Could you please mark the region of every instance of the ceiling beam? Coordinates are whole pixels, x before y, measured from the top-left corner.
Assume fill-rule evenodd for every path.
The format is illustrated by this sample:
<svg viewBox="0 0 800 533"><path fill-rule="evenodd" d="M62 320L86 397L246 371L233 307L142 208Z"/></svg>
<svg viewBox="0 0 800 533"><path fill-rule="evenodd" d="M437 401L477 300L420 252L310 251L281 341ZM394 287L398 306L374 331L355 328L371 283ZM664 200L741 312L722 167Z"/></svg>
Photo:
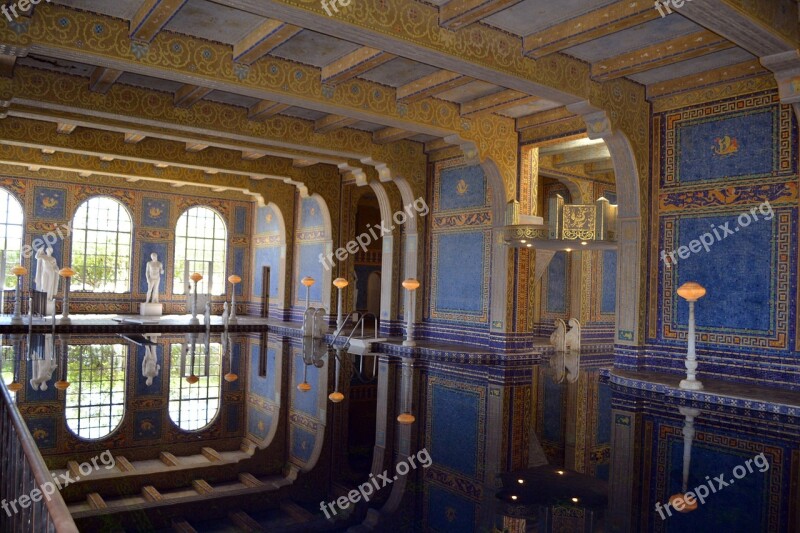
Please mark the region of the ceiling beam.
<svg viewBox="0 0 800 533"><path fill-rule="evenodd" d="M350 126L358 121L358 119L332 114L330 114L315 121L314 128L315 133L327 133L342 128Z"/></svg>
<svg viewBox="0 0 800 533"><path fill-rule="evenodd" d="M691 34L679 37L660 43L593 63L591 69L592 78L597 81L606 81L639 73L734 47L735 45L723 37L707 30L703 30Z"/></svg>
<svg viewBox="0 0 800 533"><path fill-rule="evenodd" d="M291 107L290 105L279 103L267 100L263 100L251 106L248 111L248 119L256 121L262 121L274 116Z"/></svg>
<svg viewBox="0 0 800 533"><path fill-rule="evenodd" d="M439 25L444 28L451 30L457 30L491 15L521 2L521 0L450 0L439 7Z"/></svg>
<svg viewBox="0 0 800 533"><path fill-rule="evenodd" d="M614 172L613 163L611 159L610 159L592 163L587 163L585 167L586 173L593 176L598 175L602 175L612 173Z"/></svg>
<svg viewBox="0 0 800 533"><path fill-rule="evenodd" d="M610 160L610 152L605 144L588 146L579 150L575 150L559 156L555 156L554 161L556 169L557 168L582 164L600 162L606 160Z"/></svg>
<svg viewBox="0 0 800 533"><path fill-rule="evenodd" d="M484 114L498 112L513 107L534 102L540 98L517 91L511 89L507 89L502 91L461 104L460 113L462 117L473 117Z"/></svg>
<svg viewBox="0 0 800 533"><path fill-rule="evenodd" d="M261 24L254 30L240 41L235 44L233 54L234 62L249 65L256 61L290 39L302 30L302 28L273 19L268 19Z"/></svg>
<svg viewBox="0 0 800 533"><path fill-rule="evenodd" d="M187 2L189 0L145 0L131 21L129 34L130 38L139 41L150 43L155 37L169 22Z"/></svg>
<svg viewBox="0 0 800 533"><path fill-rule="evenodd" d="M531 128L536 128L548 124L563 122L567 122L575 119L576 115L572 112L568 111L566 107L561 107L544 111L521 117L516 120L516 130L520 131Z"/></svg>
<svg viewBox="0 0 800 533"><path fill-rule="evenodd" d="M77 126L75 124L65 123L57 123L57 133L64 134L68 135L74 132Z"/></svg>
<svg viewBox="0 0 800 533"><path fill-rule="evenodd" d="M174 93L174 105L179 108L189 108L201 100L207 95L213 91L213 89L189 84L185 84Z"/></svg>
<svg viewBox="0 0 800 533"><path fill-rule="evenodd" d="M373 142L377 144L386 144L407 138L415 135L415 133L403 129L391 127L387 127L373 132Z"/></svg>
<svg viewBox="0 0 800 533"><path fill-rule="evenodd" d="M310 159L293 159L292 164L293 168L306 168L314 165L318 163L317 161Z"/></svg>
<svg viewBox="0 0 800 533"><path fill-rule="evenodd" d="M542 146L538 149L541 156L561 154L566 154L582 150L590 146L599 145L605 145L602 140L596 142L583 138L554 144Z"/></svg>
<svg viewBox="0 0 800 533"><path fill-rule="evenodd" d="M186 151L194 153L203 151L209 147L208 144L193 142L186 142Z"/></svg>
<svg viewBox="0 0 800 533"><path fill-rule="evenodd" d="M473 81L470 77L445 70L440 70L422 78L415 80L397 88L396 93L397 102L409 104L464 85Z"/></svg>
<svg viewBox="0 0 800 533"><path fill-rule="evenodd" d="M113 85L123 73L122 71L109 68L100 67L96 67L90 76L89 87L90 91L106 94Z"/></svg>
<svg viewBox="0 0 800 533"><path fill-rule="evenodd" d="M0 57L0 76L8 78L12 78L15 65L16 65L16 56L12 55L8 55L2 54Z"/></svg>
<svg viewBox="0 0 800 533"><path fill-rule="evenodd" d="M364 46L322 67L321 78L322 83L328 85L336 85L357 77L395 58L394 55L380 50Z"/></svg>
<svg viewBox="0 0 800 533"><path fill-rule="evenodd" d="M539 59L547 55L594 40L609 34L619 32L658 18L660 15L654 7L652 0L622 0L561 23L536 33L528 35L523 38L523 47L525 55L535 59Z"/></svg>
<svg viewBox="0 0 800 533"><path fill-rule="evenodd" d="M756 59L703 72L652 84L647 86L647 100L653 99L680 92L684 92L724 82L728 82L755 76L767 74L768 70L762 67L759 61Z"/></svg>
<svg viewBox="0 0 800 533"><path fill-rule="evenodd" d="M142 134L134 133L125 133L124 140L125 144L137 144L146 138L146 136Z"/></svg>

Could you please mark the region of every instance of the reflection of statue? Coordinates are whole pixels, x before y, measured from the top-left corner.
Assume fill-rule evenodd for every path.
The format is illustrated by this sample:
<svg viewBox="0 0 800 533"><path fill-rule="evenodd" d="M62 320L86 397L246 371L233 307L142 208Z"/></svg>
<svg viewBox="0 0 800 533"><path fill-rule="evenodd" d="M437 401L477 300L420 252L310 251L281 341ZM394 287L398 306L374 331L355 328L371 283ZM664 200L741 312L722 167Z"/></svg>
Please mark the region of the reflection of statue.
<svg viewBox="0 0 800 533"><path fill-rule="evenodd" d="M47 293L47 298L48 302L54 298L58 291L59 278L58 271L59 268L56 259L52 256L53 248L48 246L45 251L43 248L38 250L35 256L37 260L35 284L36 284L36 290Z"/></svg>
<svg viewBox="0 0 800 533"><path fill-rule="evenodd" d="M571 328L565 337L565 347L571 350L580 350L581 346L581 324L576 318L572 318L568 321Z"/></svg>
<svg viewBox="0 0 800 533"><path fill-rule="evenodd" d="M558 318L555 321L555 329L550 337L550 344L553 345L555 352L562 352L566 350L566 324L562 319Z"/></svg>
<svg viewBox="0 0 800 533"><path fill-rule="evenodd" d="M145 271L145 275L147 278L147 297L144 301L145 303L158 304L158 290L161 283L161 276L164 272L164 267L158 259L158 254L153 253L149 255L151 260L147 263L147 267Z"/></svg>
<svg viewBox="0 0 800 533"><path fill-rule="evenodd" d="M48 390L47 382L52 378L52 374L57 369L57 364L54 357L53 350L52 335L45 335L44 358L40 359L36 358L32 359L32 374L34 377L30 380L30 384L34 390L39 390L44 391Z"/></svg>
<svg viewBox="0 0 800 533"><path fill-rule="evenodd" d="M146 385L148 386L152 385L154 377L157 377L161 367L160 366L157 361L157 351L155 346L149 345L145 345L145 354L142 365L142 374L146 379Z"/></svg>

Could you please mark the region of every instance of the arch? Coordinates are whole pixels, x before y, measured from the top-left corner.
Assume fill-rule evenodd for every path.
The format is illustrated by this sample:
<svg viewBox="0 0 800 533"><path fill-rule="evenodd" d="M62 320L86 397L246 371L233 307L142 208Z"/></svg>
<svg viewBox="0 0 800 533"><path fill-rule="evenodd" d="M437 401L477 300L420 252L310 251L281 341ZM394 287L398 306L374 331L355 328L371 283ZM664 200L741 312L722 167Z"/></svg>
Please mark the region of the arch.
<svg viewBox="0 0 800 533"><path fill-rule="evenodd" d="M67 379L72 385L66 390L65 417L67 428L79 438L85 440L97 440L109 436L119 428L124 418L125 410L126 377L128 346L119 344L105 344L101 345L70 345L68 351L68 359L71 363L67 370Z"/></svg>
<svg viewBox="0 0 800 533"><path fill-rule="evenodd" d="M226 223L219 212L209 206L197 205L185 210L178 219L175 226L173 273L173 294L183 294L187 293L185 274L186 262L189 261L190 270L200 272L204 278L200 285L211 289L199 290L217 296L224 295L226 290L226 282L228 231Z"/></svg>
<svg viewBox="0 0 800 533"><path fill-rule="evenodd" d="M511 324L506 324L508 279L506 274L508 265L508 251L503 238L505 223L505 212L507 199L505 184L499 169L494 161L486 158L480 165L484 172L491 191L492 211L492 227L491 266L493 275L490 276L490 303L489 314L490 332L502 333L511 330Z"/></svg>
<svg viewBox="0 0 800 533"><path fill-rule="evenodd" d="M262 280L262 266L271 266L270 279L270 301L262 303L267 306L274 302L281 309L285 309L286 301L286 270L287 240L285 220L281 209L273 202L269 202L264 206L256 207L255 236L255 241L253 257L253 270L254 282L252 286L252 298L261 299L263 293Z"/></svg>
<svg viewBox="0 0 800 533"><path fill-rule="evenodd" d="M396 320L396 307L392 305L393 288L396 283L395 279L396 275L394 267L394 232L390 229L383 237L381 277L380 315L381 323ZM371 181L369 185L375 193L378 199L382 220L387 221L391 219L392 215L391 204L387 193L383 185L377 181ZM381 328L388 333L389 329L389 323Z"/></svg>
<svg viewBox="0 0 800 533"><path fill-rule="evenodd" d="M195 343L191 340L185 344L171 344L170 349L170 380L168 409L170 420L181 430L193 432L200 431L213 424L220 412L221 395L222 355L220 343ZM186 379L192 375L198 378L195 384ZM194 358L191 357L194 349Z"/></svg>
<svg viewBox="0 0 800 533"><path fill-rule="evenodd" d="M22 258L21 253L24 240L24 210L22 204L13 193L5 188L0 187L0 265L3 273L3 289L12 289L16 287L16 277L10 273L10 267L20 263Z"/></svg>
<svg viewBox="0 0 800 533"><path fill-rule="evenodd" d="M109 196L93 196L80 203L72 217L71 267L77 272L72 279L72 289L78 291L113 293L125 293L131 291L131 273L133 230L132 216L127 207L117 199Z"/></svg>

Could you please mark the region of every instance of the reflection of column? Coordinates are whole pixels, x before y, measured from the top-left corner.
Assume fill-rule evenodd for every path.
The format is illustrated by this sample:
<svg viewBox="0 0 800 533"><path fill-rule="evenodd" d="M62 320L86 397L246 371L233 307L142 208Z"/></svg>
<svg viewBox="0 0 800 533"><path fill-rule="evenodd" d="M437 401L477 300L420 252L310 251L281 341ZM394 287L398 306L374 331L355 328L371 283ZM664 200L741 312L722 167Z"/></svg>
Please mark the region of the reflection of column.
<svg viewBox="0 0 800 533"><path fill-rule="evenodd" d="M638 420L635 413L626 410L612 409L611 416L611 465L609 477L609 511L607 523L607 529L616 533L624 533L638 531L634 510L634 501L638 502L639 494L635 490L640 473L637 469L638 462L637 441Z"/></svg>

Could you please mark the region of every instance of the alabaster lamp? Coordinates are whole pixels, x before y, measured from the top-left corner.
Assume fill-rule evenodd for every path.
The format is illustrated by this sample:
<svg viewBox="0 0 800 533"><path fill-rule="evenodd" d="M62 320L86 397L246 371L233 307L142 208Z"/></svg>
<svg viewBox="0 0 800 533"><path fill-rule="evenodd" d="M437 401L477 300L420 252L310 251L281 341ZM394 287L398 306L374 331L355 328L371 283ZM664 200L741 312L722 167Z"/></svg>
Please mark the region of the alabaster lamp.
<svg viewBox="0 0 800 533"><path fill-rule="evenodd" d="M349 283L346 279L339 277L341 278L337 278L333 281L333 285L338 289L337 312L337 330L342 328L343 324L342 309L343 289L347 287Z"/></svg>
<svg viewBox="0 0 800 533"><path fill-rule="evenodd" d="M59 275L65 279L64 286L64 296L62 314L60 321L62 323L67 323L71 322L69 314L69 299L71 279L75 274L76 272L69 267L64 267L59 270Z"/></svg>
<svg viewBox="0 0 800 533"><path fill-rule="evenodd" d="M228 321L231 323L237 323L236 308L236 285L242 281L242 278L235 274L228 277L228 281L232 284L232 288L231 307L230 312L228 316Z"/></svg>
<svg viewBox="0 0 800 533"><path fill-rule="evenodd" d="M403 281L402 285L408 292L408 304L406 308L407 325L406 332L406 340L403 341L403 345L412 347L416 345L414 338L414 325L415 303L415 292L420 286L420 282L412 277Z"/></svg>
<svg viewBox="0 0 800 533"><path fill-rule="evenodd" d="M302 278L301 283L306 287L306 309L310 308L310 288L314 284L316 280L309 276Z"/></svg>
<svg viewBox="0 0 800 533"><path fill-rule="evenodd" d="M21 307L20 304L22 296L22 280L23 276L27 275L28 271L26 268L21 265L16 265L11 270L12 274L17 277L17 284L15 292L15 299L12 318L11 316L11 323L22 323Z"/></svg>
<svg viewBox="0 0 800 533"><path fill-rule="evenodd" d="M703 297L706 293L706 289L696 282L687 282L677 289L677 294L688 302L689 308L687 343L688 343L686 360L687 378L681 381L679 385L680 389L693 390L703 390L703 385L696 377L697 362L695 348L695 320L694 305L696 301Z"/></svg>
<svg viewBox="0 0 800 533"><path fill-rule="evenodd" d="M204 278L199 272L195 272L190 275L190 279L193 283L193 291L191 309L192 319L193 323L197 321L197 308L198 286L199 282Z"/></svg>

